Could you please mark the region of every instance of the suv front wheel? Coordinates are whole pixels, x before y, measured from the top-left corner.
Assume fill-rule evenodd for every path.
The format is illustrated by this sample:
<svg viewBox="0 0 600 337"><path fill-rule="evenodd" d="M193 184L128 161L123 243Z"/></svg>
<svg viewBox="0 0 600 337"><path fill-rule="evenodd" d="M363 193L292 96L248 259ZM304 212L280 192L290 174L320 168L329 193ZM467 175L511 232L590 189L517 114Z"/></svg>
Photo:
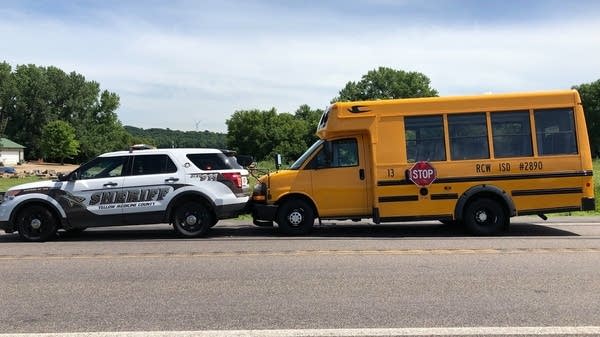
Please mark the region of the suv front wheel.
<svg viewBox="0 0 600 337"><path fill-rule="evenodd" d="M208 208L204 204L196 202L187 202L176 208L173 220L174 229L181 237L196 237L204 235L206 232L215 222L214 217Z"/></svg>
<svg viewBox="0 0 600 337"><path fill-rule="evenodd" d="M17 229L22 240L34 242L42 242L50 239L55 236L57 228L57 222L55 218L48 208L40 205L33 205L24 207L18 214L16 220Z"/></svg>

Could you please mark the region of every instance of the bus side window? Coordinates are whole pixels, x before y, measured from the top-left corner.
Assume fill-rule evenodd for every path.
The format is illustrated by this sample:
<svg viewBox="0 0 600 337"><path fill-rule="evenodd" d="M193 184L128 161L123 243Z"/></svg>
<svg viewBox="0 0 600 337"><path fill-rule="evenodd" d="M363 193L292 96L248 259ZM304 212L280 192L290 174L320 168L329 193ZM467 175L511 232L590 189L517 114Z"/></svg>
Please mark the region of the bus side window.
<svg viewBox="0 0 600 337"><path fill-rule="evenodd" d="M572 108L566 108L562 109L539 109L534 111L534 115L536 128L538 149L538 155L578 154L575 138L573 111Z"/></svg>
<svg viewBox="0 0 600 337"><path fill-rule="evenodd" d="M446 160L443 121L442 116L425 116L423 117L405 117L404 121L406 144L406 154L408 162L427 161L442 161Z"/></svg>
<svg viewBox="0 0 600 337"><path fill-rule="evenodd" d="M358 165L358 148L356 139L353 138L349 139L336 140L329 142L325 142L323 147L308 166L313 169L331 168L338 167L349 167Z"/></svg>
<svg viewBox="0 0 600 337"><path fill-rule="evenodd" d="M332 142L332 156L333 154L332 165L334 167L345 167L356 166L358 165L358 161L357 144L356 139L344 139Z"/></svg>
<svg viewBox="0 0 600 337"><path fill-rule="evenodd" d="M485 159L489 158L489 147L488 143L486 117L485 113L449 115L448 120L451 156L452 160Z"/></svg>
<svg viewBox="0 0 600 337"><path fill-rule="evenodd" d="M531 156L533 155L532 147L531 130L529 116L529 111L514 111L510 112L491 112L492 131L494 148L494 156L497 158Z"/></svg>

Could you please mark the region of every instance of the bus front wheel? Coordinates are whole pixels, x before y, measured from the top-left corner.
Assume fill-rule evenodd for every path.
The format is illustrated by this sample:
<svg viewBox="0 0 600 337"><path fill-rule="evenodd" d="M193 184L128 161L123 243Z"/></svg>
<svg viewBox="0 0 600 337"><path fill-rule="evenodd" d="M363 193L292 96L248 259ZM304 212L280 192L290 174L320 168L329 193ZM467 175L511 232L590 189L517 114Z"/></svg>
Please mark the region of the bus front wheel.
<svg viewBox="0 0 600 337"><path fill-rule="evenodd" d="M485 198L481 198L473 201L468 204L463 215L463 221L468 230L475 235L483 236L499 234L508 227L509 219L505 210L497 201Z"/></svg>
<svg viewBox="0 0 600 337"><path fill-rule="evenodd" d="M284 202L279 208L277 221L280 231L289 235L300 235L309 233L313 228L315 217L312 207L305 201L298 199L292 199Z"/></svg>

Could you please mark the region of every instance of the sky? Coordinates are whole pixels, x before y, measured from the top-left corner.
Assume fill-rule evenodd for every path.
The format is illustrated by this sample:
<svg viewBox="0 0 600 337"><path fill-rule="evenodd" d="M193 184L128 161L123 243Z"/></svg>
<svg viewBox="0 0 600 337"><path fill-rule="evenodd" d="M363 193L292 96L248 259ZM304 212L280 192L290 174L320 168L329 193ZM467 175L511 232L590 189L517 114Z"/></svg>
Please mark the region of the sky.
<svg viewBox="0 0 600 337"><path fill-rule="evenodd" d="M117 93L122 101L117 112L122 124L145 128L169 128L173 130L227 132L226 120L236 111L255 109L292 113L305 103L314 109L325 109L348 81L359 81L368 71L382 67L421 72L430 78L432 87L442 96L485 93L563 89L600 79L600 1L592 0L415 0L215 0L147 0L143 1L113 0L84 1L70 0L0 0L0 60L12 65L29 64L58 67L67 72L74 71L100 84L102 89Z"/></svg>

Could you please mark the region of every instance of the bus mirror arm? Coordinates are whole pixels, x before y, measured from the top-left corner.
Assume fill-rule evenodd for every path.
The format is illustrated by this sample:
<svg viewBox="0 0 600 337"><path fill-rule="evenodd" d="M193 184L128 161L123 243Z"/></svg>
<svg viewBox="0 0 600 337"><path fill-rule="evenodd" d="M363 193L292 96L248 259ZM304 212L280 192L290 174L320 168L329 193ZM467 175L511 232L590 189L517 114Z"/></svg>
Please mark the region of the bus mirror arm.
<svg viewBox="0 0 600 337"><path fill-rule="evenodd" d="M279 154L275 154L274 158L275 162L275 166L276 170L279 170L282 164L282 159L281 154L277 153Z"/></svg>

